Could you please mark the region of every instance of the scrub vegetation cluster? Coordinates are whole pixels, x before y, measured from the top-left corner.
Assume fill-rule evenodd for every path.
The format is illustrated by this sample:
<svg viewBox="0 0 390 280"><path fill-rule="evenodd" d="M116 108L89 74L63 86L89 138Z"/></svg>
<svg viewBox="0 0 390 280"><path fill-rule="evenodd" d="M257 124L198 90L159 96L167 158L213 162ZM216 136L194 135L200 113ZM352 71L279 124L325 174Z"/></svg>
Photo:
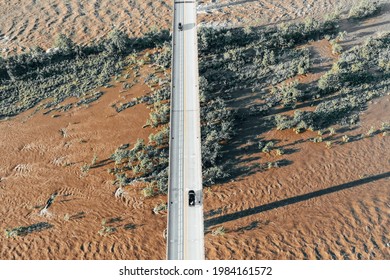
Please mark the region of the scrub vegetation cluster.
<svg viewBox="0 0 390 280"><path fill-rule="evenodd" d="M224 147L234 136L237 115L237 111L229 109L228 103L231 98L231 92L248 89L257 90L267 84L275 85L294 76L307 73L310 66L310 54L308 50L295 47L310 40L322 38L325 34L336 34L337 28L337 22L331 19L321 22L309 18L306 22L272 28L224 29L218 30L212 29L199 29L199 88L201 107L202 168L204 185L211 185L230 176L228 169L229 163L224 156ZM151 57L157 73L162 68L164 75L151 75L145 79L152 91L147 103L152 108L147 125L158 128L158 132L150 135L148 144L140 138L133 147L118 148L111 158L117 163L115 168L108 170L117 176L116 183L120 189L124 185L130 185L136 182L147 182L144 191L145 196L167 193L169 126L169 118L170 76L167 72L170 68L172 56L170 43L165 41ZM272 105L266 104L251 108L252 114L266 114ZM301 97L286 97L284 101L286 105ZM276 105L284 96L280 95L272 101Z"/></svg>
<svg viewBox="0 0 390 280"><path fill-rule="evenodd" d="M20 54L6 58L0 57L0 118L10 117L27 110L39 104L37 110L52 108L69 97L78 97L80 101L60 109L67 111L75 106L91 103L100 97L101 93L92 91L98 87L107 85L113 75L119 74L121 70L127 63L126 56L130 53L155 46L159 42L168 39L169 35L166 31L159 33L152 33L142 38L136 39L128 38L122 31L115 30L110 33L108 37L88 46L81 46L74 44L65 34L60 34L54 43L53 48L46 50L36 47L32 52Z"/></svg>
<svg viewBox="0 0 390 280"><path fill-rule="evenodd" d="M341 54L330 70L323 75L318 81L317 85L307 93L302 101L309 100L319 101L314 111L304 111L296 110L293 116L276 115L275 120L277 128L281 130L291 128L296 128L302 131L309 128L317 130L322 129L335 124L352 125L357 123L359 112L364 109L369 101L376 97L382 96L387 93L390 87L390 50L389 46L390 38L390 34L386 33L376 38L370 38L364 44L355 47Z"/></svg>
<svg viewBox="0 0 390 280"><path fill-rule="evenodd" d="M259 116L259 121L271 121L273 126L279 130L294 128L297 133L309 129L322 129L334 124L356 123L359 111L365 107L368 101L387 92L389 84L390 64L389 34L384 34L346 52L336 46L335 51L339 56L332 68L312 86L291 82L291 78L309 73L312 65L310 49L301 47L310 41L326 39L336 44L339 32L339 16L334 14L322 20L308 19L302 22L283 24L273 27L253 27L226 29L201 28L198 34L199 56L199 89L201 105L201 131L203 178L205 186L230 177L228 170L229 164L235 164L226 160L226 146L235 136L235 129L241 117L238 111L230 109L229 103L237 92L250 91L260 93L259 103L248 108L249 116ZM115 29L109 36L101 41L89 46L77 46L63 34L59 36L53 49L45 51L38 48L30 53L18 55L0 60L0 118L12 116L38 105L37 110L42 108L50 110L57 109L65 110L97 100L104 93L92 91L100 86L107 86L112 76L118 75L124 67L134 61L137 52L142 57L137 64L149 63L155 72L145 77L145 83L149 85L151 93L125 104L113 105L118 113L140 103L145 103L151 108L150 117L145 125L156 128L156 132L150 135L148 141L140 139L133 145L122 145L110 156L116 165L108 171L115 175L116 196L120 197L124 192L124 187L139 182L145 183L144 194L150 196L166 193L168 184L170 71L172 54L169 32L152 33L138 39L130 38ZM349 15L350 19L365 18L378 12L380 7L370 2L353 8ZM281 108L293 109L307 102L316 104L315 110L306 111L296 110L293 115L274 114ZM78 97L80 101L63 106L57 106L68 97ZM274 146L259 144L259 148L269 153ZM282 155L285 151L275 148L276 154ZM136 63L134 69L138 74L139 68ZM280 167L272 163L268 167ZM125 88L133 85L123 84Z"/></svg>

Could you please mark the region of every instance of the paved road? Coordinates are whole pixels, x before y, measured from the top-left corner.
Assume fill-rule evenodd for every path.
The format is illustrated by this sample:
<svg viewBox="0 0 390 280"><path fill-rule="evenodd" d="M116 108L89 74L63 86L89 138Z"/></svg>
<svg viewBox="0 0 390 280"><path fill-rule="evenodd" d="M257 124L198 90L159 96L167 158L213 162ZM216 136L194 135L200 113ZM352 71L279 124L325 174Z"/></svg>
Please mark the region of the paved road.
<svg viewBox="0 0 390 280"><path fill-rule="evenodd" d="M197 259L204 259L204 238L202 184L201 161L200 127L198 81L197 27L196 26L196 1L182 1L176 0L174 6L173 42L172 77L171 118L169 172L167 252L167 258L174 260ZM190 206L190 191L195 191L195 205ZM180 23L183 28L178 28Z"/></svg>

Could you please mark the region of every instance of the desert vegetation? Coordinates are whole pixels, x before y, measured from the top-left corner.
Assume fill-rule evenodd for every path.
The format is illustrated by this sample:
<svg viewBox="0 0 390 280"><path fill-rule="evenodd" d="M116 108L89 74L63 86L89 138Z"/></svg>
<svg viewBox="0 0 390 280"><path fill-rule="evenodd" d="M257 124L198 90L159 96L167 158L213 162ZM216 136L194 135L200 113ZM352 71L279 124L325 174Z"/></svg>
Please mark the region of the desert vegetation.
<svg viewBox="0 0 390 280"><path fill-rule="evenodd" d="M125 56L133 52L142 50L149 47L153 47L161 41L167 40L169 36L166 32L152 33L141 39L131 39L118 30L114 30L107 37L94 44L86 46L80 46L73 43L71 39L63 34L59 35L55 41L52 48L45 51L40 48L36 48L29 53L25 53L5 58L0 58L0 118L13 116L39 104L36 110L43 109L67 111L71 108L96 101L104 93L91 91L97 87L107 85L112 76L119 74L121 70L127 63ZM62 106L56 106L69 97L77 97L80 101Z"/></svg>
<svg viewBox="0 0 390 280"><path fill-rule="evenodd" d="M351 8L350 12L349 13L349 18L354 19L363 19L372 16L376 14L380 11L380 7L378 3L379 2L366 0L361 0L361 1Z"/></svg>
<svg viewBox="0 0 390 280"><path fill-rule="evenodd" d="M321 39L326 36L335 42L338 38L338 18L334 16L322 21L307 19L303 22L281 25L270 28L223 29L219 30L206 28L201 29L199 34L201 115L202 125L202 158L204 185L211 185L219 180L230 177L228 170L229 161L223 160L223 147L234 135L234 121L238 113L227 108L232 92L249 89L253 91L264 91L263 104L249 108L251 115L265 116L270 115L280 105L287 108L294 108L302 102L332 95L339 95L332 100L321 101L314 112L297 110L292 117L281 115L274 117L277 129L293 128L298 133L308 129L319 129L341 121L350 122L357 117L350 112L354 109L361 108L369 99L368 97L352 100L344 84L354 80L356 86L361 85L365 71L369 69L365 65L357 64L370 49L348 51L356 53L353 61L346 54L342 54L338 63L319 80L317 87L309 89L295 81L285 82L290 78L308 73L311 65L310 50L297 47L309 41ZM147 196L167 192L167 184L169 121L169 90L170 78L167 71L170 67L171 50L168 38L164 38L158 42L158 51L152 55L148 53L138 60L138 64L153 63L156 73L144 78L152 93L148 96L142 97L116 107L117 113L137 104L144 103L151 107L150 117L145 125L157 128L157 132L150 135L147 143L141 139L131 147L117 150L112 157L115 161L115 167L108 171L116 175L117 195L122 194L124 186L140 182L147 183L143 193ZM129 53L129 39L119 32L113 32L103 44L102 52L112 59L119 59L118 71L123 65L123 55ZM365 57L365 61L374 67L382 64L382 69L388 67L383 57L379 63L379 55L384 50L377 50L376 61L371 56ZM55 44L67 54L76 47L64 37ZM261 151L266 152L273 148L268 143ZM277 162L270 162L267 168L280 166ZM151 45L153 41L145 40L141 47ZM336 53L342 51L334 42ZM376 92L368 95L372 98L380 94ZM322 137L316 137L315 142L322 142ZM356 92L356 88L351 88L349 92ZM337 94L342 87L343 94ZM348 67L344 61L350 62ZM383 80L382 76L377 78Z"/></svg>
<svg viewBox="0 0 390 280"><path fill-rule="evenodd" d="M322 129L334 124L349 125L357 124L359 112L364 109L367 103L374 98L388 93L388 88L390 84L388 67L389 61L388 54L390 50L388 46L390 38L389 34L382 34L381 36L368 39L363 45L355 47L341 54L330 70L323 75L318 81L317 85L310 93L314 96L307 95L307 98L319 101L314 111L306 111L296 110L293 116L276 115L275 120L277 128L281 130L290 128L307 129L310 127L316 129Z"/></svg>
<svg viewBox="0 0 390 280"><path fill-rule="evenodd" d="M18 236L24 236L34 232L44 231L42 230L48 229L53 227L52 225L46 222L40 222L38 223L27 226L20 226L18 227L5 229L5 236L8 238L14 238Z"/></svg>
<svg viewBox="0 0 390 280"><path fill-rule="evenodd" d="M203 169L205 187L205 246L207 259L232 259L236 258L267 259L377 259L386 257L388 245L385 210L388 204L386 185L388 159L382 154L388 145L389 121L385 114L389 98L376 98L388 92L387 84L389 65L387 33L378 34L354 49L350 47L364 40L353 38L361 32L367 38L366 26L382 28L384 13L361 24L358 18L341 19L335 14L322 21L313 19L271 27L253 27L226 29L200 27L199 31ZM59 36L49 51L36 49L45 58L43 63L25 63L23 59L8 57L1 59L0 105L3 155L0 169L0 189L3 199L2 258L18 258L127 259L164 258L163 237L149 232L162 232L166 227L166 202L168 157L171 47L168 33L154 33L157 39L132 39L116 31L108 37L86 46L79 46L68 38L76 39L73 34ZM101 72L107 66L113 74L102 77ZM40 95L34 95L41 87L40 81L45 88ZM32 113L13 116L30 108ZM78 77L78 70L86 74ZM346 25L349 33L342 32ZM18 57L28 56L36 50ZM323 237L318 241L318 231ZM31 93L26 89L31 84Z"/></svg>
<svg viewBox="0 0 390 280"><path fill-rule="evenodd" d="M322 22L310 19L302 23L263 29L249 28L244 31L240 28L228 30L201 29L199 33L200 71L199 89L201 101L201 119L203 182L207 186L229 177L228 167L229 163L224 160L223 148L234 135L234 128L237 112L228 108L228 102L231 97L231 92L248 88L258 89L265 84L275 85L289 78L306 73L310 66L310 52L306 49L296 49L297 45L312 39L320 38L326 34L336 33L337 25L333 19ZM147 184L144 190L144 196L150 196L167 192L168 159L169 119L169 92L170 76L167 71L170 67L171 59L171 48L169 42L164 42L151 57L155 68L156 74L149 75L145 80L152 91L151 95L121 106L117 111L144 102L151 106L151 113L146 125L157 128L158 132L150 135L148 143L141 139L131 147L116 150L112 157L116 166L108 171L117 177L125 178L125 185L130 185L136 182L143 182ZM251 113L255 115L263 115L273 106L282 102L286 106L293 106L293 103L303 98L304 93L299 90L296 83L292 83L275 89L278 93L265 104L261 106L251 108ZM151 56L147 55L142 61L148 61ZM273 168L279 165L272 163ZM265 149L271 148L268 144Z"/></svg>
<svg viewBox="0 0 390 280"><path fill-rule="evenodd" d="M262 93L261 103L249 107L249 115L273 121L276 128L280 130L292 128L299 134L303 131L324 128L337 123L352 123L357 121L357 112L362 109L369 100L386 92L390 67L388 60L388 37L385 33L379 38L371 39L363 45L343 53L338 46L338 15L330 15L322 21L309 18L301 22L282 24L275 27L257 28L253 27L224 29L204 28L199 29L199 59L202 135L202 159L204 182L207 186L230 176L227 167L230 163L224 159L224 147L234 135L235 120L240 117L237 111L228 108L233 93L248 90ZM140 103L146 103L151 109L150 116L145 125L157 128L156 132L150 135L148 143L141 139L131 146L119 147L111 156L116 165L108 171L116 176L114 183L117 187L116 196L122 196L125 186L140 182L147 183L143 193L147 196L167 192L167 175L168 161L170 73L171 53L170 38L167 32L151 33L140 39L132 39L115 29L107 37L90 46L77 46L65 35L58 36L51 50L44 51L38 48L31 52L0 60L0 88L2 92L0 103L0 117L9 117L38 105L37 110L68 110L75 106L88 104L100 98L104 93L92 89L104 85L108 86L112 76L117 76L126 64L133 64L135 78L139 76L139 67L147 63L153 65L154 72L145 78L144 82L149 85L151 93L124 103L112 105L118 113ZM308 73L312 64L310 50L302 46L311 40L330 39L335 53L341 53L338 60L328 72L320 78L316 86L310 87L289 79ZM354 19L370 16L379 10L379 6L363 3L352 9L349 16ZM292 116L280 114L270 118L279 107L292 109L307 101L319 103L314 111L296 110ZM78 97L80 101L62 106L58 105L68 97ZM259 149L268 154L274 145L259 143ZM134 53L153 47L158 47L152 54L148 51L139 57ZM88 172L90 165L86 164L80 168L82 173ZM279 147L275 153L280 156L284 153ZM133 86L125 83L123 89Z"/></svg>

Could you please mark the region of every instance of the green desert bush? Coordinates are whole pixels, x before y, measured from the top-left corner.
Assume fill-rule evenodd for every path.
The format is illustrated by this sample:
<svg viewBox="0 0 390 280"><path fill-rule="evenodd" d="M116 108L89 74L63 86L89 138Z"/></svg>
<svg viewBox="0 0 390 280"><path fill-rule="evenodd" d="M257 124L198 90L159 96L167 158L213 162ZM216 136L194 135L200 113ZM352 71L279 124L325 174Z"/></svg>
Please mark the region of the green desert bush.
<svg viewBox="0 0 390 280"><path fill-rule="evenodd" d="M58 35L54 43L54 47L59 49L62 52L66 54L69 54L75 51L75 47L76 47L75 43L67 36L66 35L61 33L61 34ZM35 53L41 53L40 50L35 50Z"/></svg>
<svg viewBox="0 0 390 280"><path fill-rule="evenodd" d="M109 226L106 225L106 221L104 218L101 223L102 227L98 232L99 235L104 236L111 234L117 231L117 229L115 227Z"/></svg>
<svg viewBox="0 0 390 280"><path fill-rule="evenodd" d="M162 103L158 101L158 102L155 103L153 108L150 114L149 120L148 124L153 125L151 126L156 127L162 124L166 124L169 120L169 117L170 107L168 103Z"/></svg>
<svg viewBox="0 0 390 280"><path fill-rule="evenodd" d="M274 147L275 143L273 141L269 141L265 143L264 147L261 148L263 149L261 149L263 153L270 153L271 151Z"/></svg>
<svg viewBox="0 0 390 280"><path fill-rule="evenodd" d="M163 212L167 210L167 204L163 202L162 202L158 204L153 208L153 213L156 214L160 214L160 212Z"/></svg>
<svg viewBox="0 0 390 280"><path fill-rule="evenodd" d="M9 228L5 229L5 236L8 238L14 238L18 236L24 236L34 232L39 232L53 227L54 226L46 222L41 222L27 226L21 226L13 228Z"/></svg>
<svg viewBox="0 0 390 280"><path fill-rule="evenodd" d="M340 54L343 50L342 46L335 40L330 40L330 43L332 47L332 53L336 55Z"/></svg>
<svg viewBox="0 0 390 280"><path fill-rule="evenodd" d="M346 143L350 141L350 137L346 135L345 134L342 138L342 140L345 144Z"/></svg>
<svg viewBox="0 0 390 280"><path fill-rule="evenodd" d="M374 132L375 134L375 129L372 125L368 131L367 130L366 137L370 137L373 136Z"/></svg>
<svg viewBox="0 0 390 280"><path fill-rule="evenodd" d="M380 131L381 129L381 133L382 132L390 131L390 123L388 122L382 122L381 127Z"/></svg>
<svg viewBox="0 0 390 280"><path fill-rule="evenodd" d="M298 128L301 130L305 130L313 126L313 117L312 112L308 112L299 110L295 110L293 117L286 116L282 115L276 115L274 119L275 121L276 128L279 130L289 129L294 128Z"/></svg>
<svg viewBox="0 0 390 280"><path fill-rule="evenodd" d="M128 49L130 44L130 40L128 36L120 30L115 29L109 33L108 37L104 42L104 47L107 52L111 54L117 54L117 53L121 54L126 53L127 49Z"/></svg>
<svg viewBox="0 0 390 280"><path fill-rule="evenodd" d="M294 107L297 103L298 101L302 101L304 96L304 92L299 89L298 88L298 83L299 82L296 81L289 83L282 83L279 87L275 87L271 90L274 95L275 93L277 99L280 99L284 107Z"/></svg>
<svg viewBox="0 0 390 280"><path fill-rule="evenodd" d="M349 18L354 19L363 19L372 16L376 14L380 11L380 7L377 1L367 0L363 0L353 6L349 12Z"/></svg>
<svg viewBox="0 0 390 280"><path fill-rule="evenodd" d="M221 236L225 235L226 231L226 229L222 226L221 226L213 230L212 231L212 235L215 236Z"/></svg>
<svg viewBox="0 0 390 280"><path fill-rule="evenodd" d="M268 162L267 167L268 169L279 168L280 166L279 167L279 162L275 161L277 162Z"/></svg>

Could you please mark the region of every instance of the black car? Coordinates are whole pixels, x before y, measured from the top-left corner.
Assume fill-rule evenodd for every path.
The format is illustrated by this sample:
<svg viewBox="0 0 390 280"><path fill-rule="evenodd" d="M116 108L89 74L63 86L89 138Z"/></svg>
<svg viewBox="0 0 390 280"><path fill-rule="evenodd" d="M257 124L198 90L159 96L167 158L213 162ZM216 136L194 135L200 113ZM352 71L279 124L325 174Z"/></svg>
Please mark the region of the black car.
<svg viewBox="0 0 390 280"><path fill-rule="evenodd" d="M189 206L193 206L191 207L195 206L196 197L195 192L196 191L190 190L188 194L189 204Z"/></svg>
<svg viewBox="0 0 390 280"><path fill-rule="evenodd" d="M183 30L183 26L182 23L180 23L178 24L178 28L181 32Z"/></svg>

